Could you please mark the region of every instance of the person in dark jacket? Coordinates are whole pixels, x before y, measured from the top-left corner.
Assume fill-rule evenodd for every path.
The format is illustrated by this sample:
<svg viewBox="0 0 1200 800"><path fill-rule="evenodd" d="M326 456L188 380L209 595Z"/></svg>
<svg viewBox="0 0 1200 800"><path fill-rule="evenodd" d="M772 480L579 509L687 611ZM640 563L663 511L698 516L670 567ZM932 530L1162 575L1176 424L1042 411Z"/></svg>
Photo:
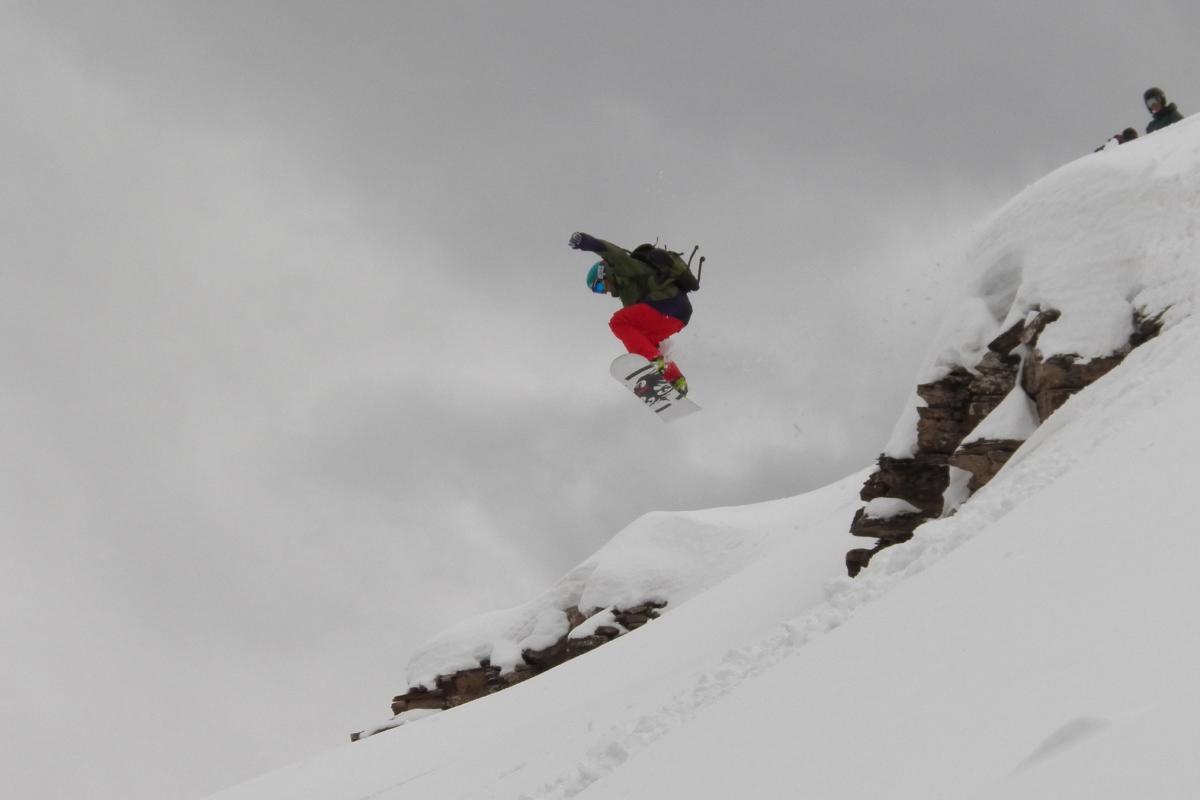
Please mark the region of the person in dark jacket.
<svg viewBox="0 0 1200 800"><path fill-rule="evenodd" d="M1145 131L1149 134L1176 122L1180 121L1184 118L1174 103L1168 103L1164 91L1157 87L1152 87L1144 92L1144 100L1148 110L1153 116Z"/></svg>
<svg viewBox="0 0 1200 800"><path fill-rule="evenodd" d="M690 321L693 309L687 293L698 288L698 281L685 266L676 275L667 274L635 256L651 246L643 245L632 253L613 244L577 231L570 237L569 244L573 249L596 253L602 259L589 270L587 284L595 294L609 294L620 299L623 307L612 316L609 327L630 353L635 353L656 364L663 377L682 393L687 393L687 382L676 364L665 359L660 348L663 341L684 328Z"/></svg>

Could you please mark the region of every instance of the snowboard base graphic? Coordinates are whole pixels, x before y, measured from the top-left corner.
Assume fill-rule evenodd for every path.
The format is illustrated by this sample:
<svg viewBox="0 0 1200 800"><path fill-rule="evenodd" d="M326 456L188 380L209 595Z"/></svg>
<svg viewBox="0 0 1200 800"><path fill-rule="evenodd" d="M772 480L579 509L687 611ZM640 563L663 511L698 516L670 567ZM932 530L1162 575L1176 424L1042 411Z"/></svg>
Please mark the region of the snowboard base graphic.
<svg viewBox="0 0 1200 800"><path fill-rule="evenodd" d="M698 405L680 393L662 377L653 364L642 356L634 354L625 354L615 358L610 367L610 374L628 388L652 411L664 421L670 421L687 416L700 410Z"/></svg>

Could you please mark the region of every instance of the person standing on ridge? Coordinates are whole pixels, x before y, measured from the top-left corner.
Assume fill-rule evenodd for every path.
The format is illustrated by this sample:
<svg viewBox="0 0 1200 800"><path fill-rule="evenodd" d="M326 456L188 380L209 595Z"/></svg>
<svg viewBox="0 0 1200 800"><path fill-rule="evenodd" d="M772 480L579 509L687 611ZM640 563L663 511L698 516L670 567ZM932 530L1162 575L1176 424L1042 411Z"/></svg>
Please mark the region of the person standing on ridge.
<svg viewBox="0 0 1200 800"><path fill-rule="evenodd" d="M1144 92L1144 100L1148 111L1152 114L1153 118L1146 128L1146 133L1149 134L1183 119L1183 115L1179 111L1174 103L1168 104L1163 90L1157 87L1152 87Z"/></svg>
<svg viewBox="0 0 1200 800"><path fill-rule="evenodd" d="M609 294L620 299L623 307L612 316L609 327L630 353L642 356L654 364L665 380L683 395L687 393L687 382L676 364L665 359L660 348L663 341L683 329L690 321L693 312L688 293L699 289L699 282L679 255L647 244L640 245L631 252L582 232L575 232L568 242L573 249L596 253L602 259L592 266L587 275L587 285L595 294Z"/></svg>

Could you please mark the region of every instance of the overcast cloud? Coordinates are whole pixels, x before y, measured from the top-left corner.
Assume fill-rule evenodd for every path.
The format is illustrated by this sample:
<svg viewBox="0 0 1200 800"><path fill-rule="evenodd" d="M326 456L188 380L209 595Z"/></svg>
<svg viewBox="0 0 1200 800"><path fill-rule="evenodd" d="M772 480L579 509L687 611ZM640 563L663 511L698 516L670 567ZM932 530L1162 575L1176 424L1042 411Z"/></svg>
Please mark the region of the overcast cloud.
<svg viewBox="0 0 1200 800"><path fill-rule="evenodd" d="M344 741L346 734L384 718L412 648L461 617L525 601L646 511L744 503L804 492L867 464L882 447L953 286L954 253L970 226L1028 183L1129 125L1145 128L1141 91L1158 83L1186 114L1200 109L1195 3L1013 3L5 3L0 6L0 169L0 326L0 522L4 705L0 763L15 798L192 798ZM699 243L708 257L694 321L673 346L704 414L669 428L643 413L606 374L619 346L606 327L614 301L589 295L582 280L591 260L565 246L574 229L630 246L658 238L680 250Z"/></svg>

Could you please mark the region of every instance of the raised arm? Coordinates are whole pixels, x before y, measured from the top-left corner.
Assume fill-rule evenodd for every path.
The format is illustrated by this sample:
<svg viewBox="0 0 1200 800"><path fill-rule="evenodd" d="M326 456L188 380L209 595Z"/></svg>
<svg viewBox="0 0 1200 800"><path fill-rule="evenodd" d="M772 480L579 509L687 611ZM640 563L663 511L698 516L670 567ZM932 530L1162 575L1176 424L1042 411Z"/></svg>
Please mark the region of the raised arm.
<svg viewBox="0 0 1200 800"><path fill-rule="evenodd" d="M594 252L603 258L615 275L628 277L647 276L653 276L654 272L649 266L631 256L628 251L613 244L581 232L574 232L570 238L569 245L574 249Z"/></svg>

